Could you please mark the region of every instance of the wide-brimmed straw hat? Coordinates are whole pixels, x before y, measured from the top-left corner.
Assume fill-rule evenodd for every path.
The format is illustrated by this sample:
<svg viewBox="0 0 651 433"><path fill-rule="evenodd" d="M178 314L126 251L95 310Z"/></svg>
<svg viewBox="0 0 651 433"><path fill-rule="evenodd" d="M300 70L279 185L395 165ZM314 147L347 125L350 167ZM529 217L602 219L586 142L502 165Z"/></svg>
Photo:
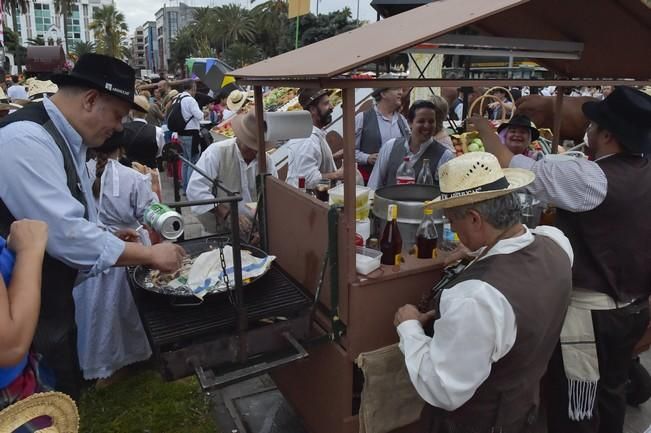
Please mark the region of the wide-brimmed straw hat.
<svg viewBox="0 0 651 433"><path fill-rule="evenodd" d="M50 96L54 94L58 91L58 87L55 83L50 80L45 81L39 80L32 80L28 85L28 97L31 102L38 102L43 100L45 96Z"/></svg>
<svg viewBox="0 0 651 433"><path fill-rule="evenodd" d="M230 111L234 112L238 112L244 105L249 99L247 92L245 92L238 90L233 90L229 95L227 99L227 106Z"/></svg>
<svg viewBox="0 0 651 433"><path fill-rule="evenodd" d="M150 107L150 106L149 102L145 96L141 95L136 95L134 98L134 104L140 107L142 112L148 113L147 112L149 111Z"/></svg>
<svg viewBox="0 0 651 433"><path fill-rule="evenodd" d="M451 208L484 201L508 194L526 186L532 182L535 177L534 173L528 170L513 168L501 168L497 159L494 155L484 152L471 152L458 157L451 160L439 168L439 182L441 195L433 200L426 203L427 206L439 208Z"/></svg>
<svg viewBox="0 0 651 433"><path fill-rule="evenodd" d="M257 126L256 117L254 112L250 112L236 115L231 122L231 126L237 139L243 144L248 147L255 150L258 150L257 137ZM265 148L270 147L270 143L265 142Z"/></svg>

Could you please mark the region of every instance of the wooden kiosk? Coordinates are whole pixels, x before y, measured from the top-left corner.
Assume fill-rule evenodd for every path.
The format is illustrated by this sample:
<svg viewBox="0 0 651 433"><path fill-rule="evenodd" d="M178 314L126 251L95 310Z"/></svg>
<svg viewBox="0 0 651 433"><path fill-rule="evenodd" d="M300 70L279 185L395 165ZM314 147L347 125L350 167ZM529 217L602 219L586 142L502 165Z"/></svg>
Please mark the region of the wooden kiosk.
<svg viewBox="0 0 651 433"><path fill-rule="evenodd" d="M442 268L433 262L409 257L399 271L384 268L381 277L370 279L358 277L355 270L354 89L368 87L455 87L485 85L523 86L648 85L651 67L641 65L651 57L651 10L640 0L596 3L590 0L440 0L421 7L232 72L240 84L254 86L260 153L264 156L264 134L262 86L340 88L343 92L343 125L345 180L345 205L342 213L332 213L327 205L274 178L262 178L263 205L259 210L263 246L285 271L317 297L321 308L316 309L312 332L315 337L324 336L325 343L310 346L309 358L275 370L272 375L278 387L294 407L310 433L354 433L359 428L354 399L356 385L354 361L358 355L396 342L398 338L392 323L395 311L404 304L417 302L422 294L440 279ZM448 80L444 79L358 80L342 75L358 67L406 50L418 50L419 44L437 45L436 38L468 25L489 37L492 44L499 40L510 50L526 54L567 78L546 82L535 80ZM327 255L329 260L322 289L317 291ZM622 77L634 80L604 80L603 77ZM623 50L618 41L624 41L631 46ZM262 172L267 160L259 157ZM557 144L560 120L555 124ZM417 431L406 427L400 432ZM563 102L559 96L557 107Z"/></svg>

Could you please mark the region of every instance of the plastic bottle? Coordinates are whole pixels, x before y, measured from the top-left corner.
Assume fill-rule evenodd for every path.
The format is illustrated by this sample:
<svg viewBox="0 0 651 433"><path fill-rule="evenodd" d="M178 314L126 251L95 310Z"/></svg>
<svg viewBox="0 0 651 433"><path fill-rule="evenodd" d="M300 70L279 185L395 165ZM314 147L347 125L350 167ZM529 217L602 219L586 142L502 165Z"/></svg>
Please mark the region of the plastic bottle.
<svg viewBox="0 0 651 433"><path fill-rule="evenodd" d="M398 168L396 175L396 182L398 185L407 184L414 184L416 179L415 172L409 160L409 156L404 156L402 164Z"/></svg>
<svg viewBox="0 0 651 433"><path fill-rule="evenodd" d="M444 215L443 220L443 227L442 240L438 246L439 249L445 251L451 251L455 249L459 243L459 239L457 234L451 229L451 225L448 219Z"/></svg>
<svg viewBox="0 0 651 433"><path fill-rule="evenodd" d="M438 237L437 231L435 225L435 221L433 217L433 210L430 208L425 208L423 218L416 232L416 241L417 257L423 259L433 258L435 255L435 251L437 247Z"/></svg>
<svg viewBox="0 0 651 433"><path fill-rule="evenodd" d="M424 185L434 185L434 178L431 170L430 163L430 159L424 159L423 164L417 179L416 183Z"/></svg>

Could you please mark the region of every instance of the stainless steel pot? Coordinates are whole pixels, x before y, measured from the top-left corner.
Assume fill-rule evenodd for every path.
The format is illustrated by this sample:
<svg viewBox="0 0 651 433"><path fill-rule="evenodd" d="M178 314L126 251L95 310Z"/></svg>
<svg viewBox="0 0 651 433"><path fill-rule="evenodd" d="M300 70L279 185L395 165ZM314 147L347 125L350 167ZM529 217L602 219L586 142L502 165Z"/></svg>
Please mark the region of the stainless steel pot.
<svg viewBox="0 0 651 433"><path fill-rule="evenodd" d="M423 217L424 203L437 197L441 193L437 187L429 185L420 185L413 184L409 185L395 185L377 189L375 193L372 211L374 216L379 223L378 226L379 230L378 235L380 238L387 221L388 205L393 204L398 205L398 224L403 243L403 252L407 252L415 243L416 231ZM437 230L441 237L443 210L435 210L434 217L437 222Z"/></svg>

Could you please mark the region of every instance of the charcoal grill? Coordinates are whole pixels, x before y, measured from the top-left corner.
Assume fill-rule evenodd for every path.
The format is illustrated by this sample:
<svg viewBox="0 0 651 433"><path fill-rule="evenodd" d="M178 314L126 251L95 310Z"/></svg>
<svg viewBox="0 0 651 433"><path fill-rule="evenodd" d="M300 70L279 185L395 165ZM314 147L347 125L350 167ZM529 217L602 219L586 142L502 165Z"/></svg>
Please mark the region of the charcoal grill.
<svg viewBox="0 0 651 433"><path fill-rule="evenodd" d="M212 389L265 371L276 366L305 357L306 353L297 341L306 338L309 328L311 301L304 291L283 272L278 265L273 264L269 272L256 281L244 287L247 330L243 336L238 335L238 313L230 301L227 293L208 295L202 304L189 307L179 307L170 302L169 297L141 289L135 280L133 270L129 273L129 281L138 310L156 361L162 376L167 380L173 380L197 373L203 388ZM216 236L179 242L187 251L197 251L197 245L207 245L206 239L218 239ZM246 363L241 363L241 338L246 338ZM293 352L288 355L288 349Z"/></svg>

